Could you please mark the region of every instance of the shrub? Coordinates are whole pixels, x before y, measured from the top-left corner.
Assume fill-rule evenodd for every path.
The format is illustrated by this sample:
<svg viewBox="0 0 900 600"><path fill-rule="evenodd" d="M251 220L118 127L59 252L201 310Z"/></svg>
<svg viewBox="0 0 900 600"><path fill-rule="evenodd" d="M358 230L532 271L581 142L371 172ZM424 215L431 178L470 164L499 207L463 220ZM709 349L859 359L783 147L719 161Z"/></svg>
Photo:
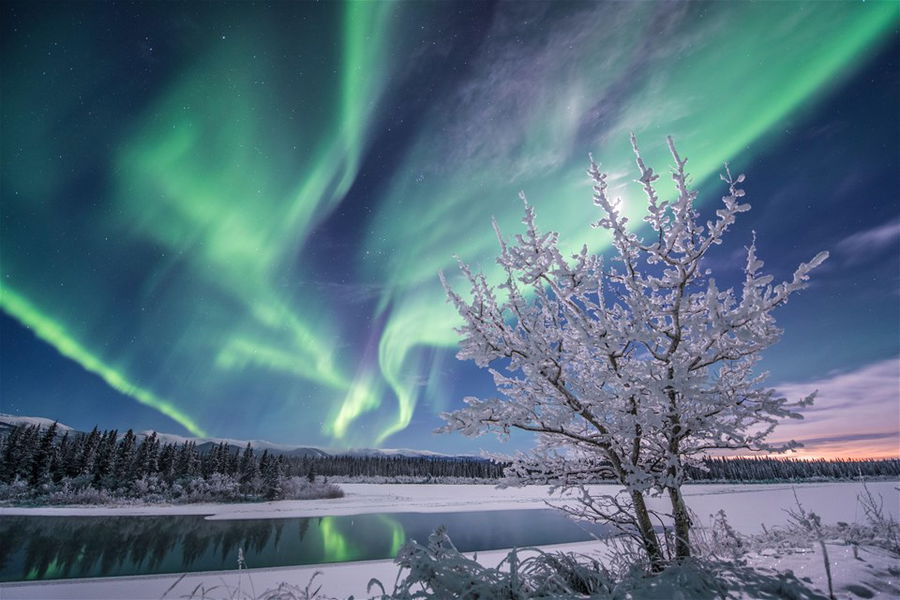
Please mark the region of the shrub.
<svg viewBox="0 0 900 600"><path fill-rule="evenodd" d="M280 484L284 499L298 500L305 499L330 498L339 498L344 496L343 490L334 484L319 482L309 482L308 479L299 477L291 477L289 478L282 478Z"/></svg>

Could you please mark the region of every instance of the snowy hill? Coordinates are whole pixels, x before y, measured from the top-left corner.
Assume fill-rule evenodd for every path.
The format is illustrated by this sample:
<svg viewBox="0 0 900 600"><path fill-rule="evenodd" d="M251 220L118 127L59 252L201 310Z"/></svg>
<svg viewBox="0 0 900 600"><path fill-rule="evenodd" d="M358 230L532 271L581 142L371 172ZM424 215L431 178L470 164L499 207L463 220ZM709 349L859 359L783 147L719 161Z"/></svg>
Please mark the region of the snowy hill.
<svg viewBox="0 0 900 600"><path fill-rule="evenodd" d="M157 432L157 436L162 442L179 444L189 441L193 441L201 453L211 450L213 446L224 443L228 446L243 449L248 443L256 450L267 450L272 454L278 454L301 457L305 456L322 457L328 456L387 457L423 457L439 459L449 459L462 458L461 456L444 454L425 450L403 449L381 449L365 448L344 450L334 449L325 450L316 447L296 446L275 443L264 440L243 440L227 438L195 438ZM138 434L141 438L149 435L153 432L148 430ZM464 458L476 458L468 455Z"/></svg>
<svg viewBox="0 0 900 600"><path fill-rule="evenodd" d="M193 441L201 453L210 449L214 446L224 443L228 446L243 449L249 443L254 450L266 450L274 454L283 454L291 456L328 456L329 454L317 448L305 447L299 447L287 444L279 444L263 440L244 440L228 438L197 437L188 437L170 433L156 432L158 439L164 443L182 444L189 441ZM154 431L148 430L136 434L140 437L147 437Z"/></svg>
<svg viewBox="0 0 900 600"><path fill-rule="evenodd" d="M0 432L4 432L23 425L26 426L37 425L42 429L49 428L55 421L52 419L41 417L35 417L11 415L0 413ZM57 422L57 428L60 433L67 431L75 431L72 427Z"/></svg>
<svg viewBox="0 0 900 600"><path fill-rule="evenodd" d="M403 449L381 449L364 448L360 449L352 449L342 452L338 452L334 454L353 456L386 457L421 457L439 459L454 459L461 458L472 459L480 457L468 455L451 455L425 450Z"/></svg>

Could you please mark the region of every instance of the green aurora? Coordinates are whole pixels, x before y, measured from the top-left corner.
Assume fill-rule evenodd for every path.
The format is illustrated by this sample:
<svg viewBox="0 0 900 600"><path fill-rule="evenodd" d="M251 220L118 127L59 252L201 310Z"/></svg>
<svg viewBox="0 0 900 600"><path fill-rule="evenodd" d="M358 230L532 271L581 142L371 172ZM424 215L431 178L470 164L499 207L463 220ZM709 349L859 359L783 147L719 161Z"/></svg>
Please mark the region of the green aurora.
<svg viewBox="0 0 900 600"><path fill-rule="evenodd" d="M456 341L455 316L445 301L436 273L455 271L454 255L489 270L497 245L489 224L492 215L506 234L516 232L521 214L520 189L537 208L541 226L558 231L571 246L605 247L587 226L595 217L585 172L588 151L603 163L634 222L641 210L627 134L636 131L650 165L667 165L664 136L673 134L697 183L713 180L726 160L747 161L778 140L781 123L809 111L870 58L900 21L898 3L722 3L679 5L641 3L499 6L485 37L447 87L413 116L392 109L429 67L416 62L449 54L448 48L421 50L422 30L434 30L454 7L448 4L350 2L323 7L295 6L304 19L206 4L202 29L175 29L171 53L143 84L127 81L127 57L115 57L100 29L68 37L66 57L54 55L54 40L70 31L65 14L45 19L30 30L30 42L4 41L3 73L23 74L3 83L1 309L45 342L131 400L158 411L195 435L222 435L228 424L254 422L262 414L283 425L274 435L312 444L381 445L409 426L418 409L436 412L453 400L439 381ZM368 191L360 172L377 172L380 134L399 118L416 119L416 127L386 174ZM322 521L328 552L340 561L351 551ZM350 251L322 244L323 227L351 240ZM335 298L332 283L350 292L376 290L362 300ZM359 227L334 225L347 210Z"/></svg>

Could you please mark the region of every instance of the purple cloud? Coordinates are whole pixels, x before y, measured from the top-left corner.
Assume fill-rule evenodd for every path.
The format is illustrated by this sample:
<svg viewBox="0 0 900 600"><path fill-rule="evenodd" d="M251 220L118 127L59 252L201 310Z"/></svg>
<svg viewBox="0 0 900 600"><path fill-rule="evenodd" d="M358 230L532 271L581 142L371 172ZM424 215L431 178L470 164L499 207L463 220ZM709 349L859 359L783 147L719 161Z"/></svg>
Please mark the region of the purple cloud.
<svg viewBox="0 0 900 600"><path fill-rule="evenodd" d="M849 264L858 263L892 245L900 242L900 219L896 219L887 223L855 233L845 238L838 243L838 250L847 257Z"/></svg>
<svg viewBox="0 0 900 600"><path fill-rule="evenodd" d="M855 370L804 383L784 383L776 386L778 393L792 400L799 399L817 389L819 393L813 406L803 410L803 421L785 421L776 431L775 437L781 442L792 438L806 445L799 453L806 456L900 456L900 356L867 365Z"/></svg>

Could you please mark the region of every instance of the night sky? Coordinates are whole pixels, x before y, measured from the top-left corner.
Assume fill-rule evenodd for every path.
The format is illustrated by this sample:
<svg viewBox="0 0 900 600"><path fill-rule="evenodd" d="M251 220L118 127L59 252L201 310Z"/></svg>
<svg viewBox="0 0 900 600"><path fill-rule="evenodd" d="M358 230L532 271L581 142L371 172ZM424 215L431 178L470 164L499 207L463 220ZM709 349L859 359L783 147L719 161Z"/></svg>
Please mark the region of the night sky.
<svg viewBox="0 0 900 600"><path fill-rule="evenodd" d="M520 227L522 189L536 208L540 227L559 231L566 246L607 250L608 239L588 225L598 217L585 171L592 152L636 223L643 208L627 134L636 132L648 163L664 173L670 164L664 137L672 134L701 192L701 210L710 212L724 191L718 176L725 162L747 175L747 198L752 205L709 262L720 282L736 281L754 229L766 268L781 278L823 249L833 254L809 287L775 314L786 335L762 360L774 387L794 398L820 388L817 404L778 435L806 441L809 456L900 455L900 4L894 2L624 3L538 2L262 3L2 3L0 134L0 412L56 418L76 428L133 428L331 447L406 447L459 452L527 447L524 435L501 447L495 440L432 435L440 412L460 406L462 396L491 394L490 376L454 358L456 317L437 280L440 269L456 276L454 253L488 273L496 272L492 215L508 234Z"/></svg>

